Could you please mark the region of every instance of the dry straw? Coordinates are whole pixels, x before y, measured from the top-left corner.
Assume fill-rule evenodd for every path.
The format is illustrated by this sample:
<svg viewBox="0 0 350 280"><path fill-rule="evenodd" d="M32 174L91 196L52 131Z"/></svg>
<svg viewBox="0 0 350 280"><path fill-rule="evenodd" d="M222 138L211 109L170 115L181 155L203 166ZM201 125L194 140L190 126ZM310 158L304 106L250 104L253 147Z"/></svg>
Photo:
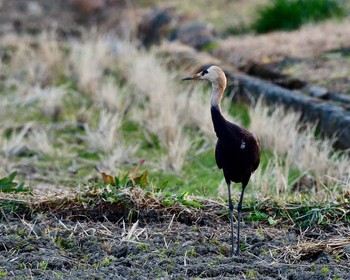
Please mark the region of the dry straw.
<svg viewBox="0 0 350 280"><path fill-rule="evenodd" d="M276 190L276 193L283 193L291 191L291 185L288 184L288 180L291 169L298 169L301 177L309 173L315 179L318 189L322 186L334 186L338 184L333 178L343 182L349 179L350 173L350 161L348 157L337 152L332 148L335 139L321 139L315 136L315 125L300 123L300 113L291 111L287 111L281 107L276 107L272 109L258 102L256 106L250 110L251 121L250 126L251 130L261 139L262 147L273 152L274 156L269 161L264 171L260 168L253 179L254 185L263 187L264 192L268 192L268 189ZM273 187L271 182L275 182Z"/></svg>
<svg viewBox="0 0 350 280"><path fill-rule="evenodd" d="M14 166L13 156L18 155L28 147L40 155L55 155L56 151L52 140L60 136L60 132L76 122L84 128L77 141L83 140L84 152L98 153L98 160L90 162L107 171L115 172L124 164L135 162L143 142L157 150L156 154L152 151L146 160L153 169L169 172L181 173L185 162L189 157L214 148L215 136L212 125L209 104L210 87L199 83L182 84L181 80L184 70L179 76L176 71L169 70L170 59L164 57L164 46L157 50L146 51L138 47L136 43L111 36L101 36L95 33L83 35L81 39L62 43L51 34L45 34L35 37L4 36L0 46L12 49L12 57L4 69L4 96L0 102L0 114L3 120L0 125L0 138L1 152L6 160L6 166ZM300 115L277 108L271 110L260 103L250 111L251 129L261 139L263 147L271 151L273 156L269 159L265 167L260 167L253 176L252 181L254 188L258 188L265 194L275 193L282 195L291 191L290 176L293 170L299 170L300 176L309 175L315 178L318 190L334 191L333 185L349 188L349 159L335 152L332 148L333 140L321 140L314 136L314 126L299 124ZM65 139L59 139L60 153L64 155L74 155L76 146ZM122 131L127 122L137 123L138 135L134 138L127 138ZM39 116L46 120L57 122L49 132L41 119L32 127L33 119ZM231 104L223 105L225 116L229 117L227 110ZM10 127L13 132L5 137L5 133ZM54 84L55 79L61 81L59 85ZM11 114L15 117L6 120ZM68 80L62 83L61 78ZM10 91L13 86L16 90Z"/></svg>

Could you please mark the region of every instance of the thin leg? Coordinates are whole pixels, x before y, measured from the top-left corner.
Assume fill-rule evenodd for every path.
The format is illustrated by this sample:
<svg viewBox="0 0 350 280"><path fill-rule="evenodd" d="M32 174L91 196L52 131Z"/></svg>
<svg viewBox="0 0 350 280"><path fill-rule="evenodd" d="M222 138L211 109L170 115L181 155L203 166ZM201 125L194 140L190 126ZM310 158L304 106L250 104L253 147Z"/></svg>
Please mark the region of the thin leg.
<svg viewBox="0 0 350 280"><path fill-rule="evenodd" d="M245 189L246 185L242 185L242 189L239 201L237 207L238 216L237 217L237 244L236 255L239 255L240 251L240 223L241 217L242 203Z"/></svg>
<svg viewBox="0 0 350 280"><path fill-rule="evenodd" d="M234 243L233 226L233 205L231 195L230 181L227 181L228 191L228 198L230 214L229 218L230 218L231 236L231 255L235 254L234 253Z"/></svg>

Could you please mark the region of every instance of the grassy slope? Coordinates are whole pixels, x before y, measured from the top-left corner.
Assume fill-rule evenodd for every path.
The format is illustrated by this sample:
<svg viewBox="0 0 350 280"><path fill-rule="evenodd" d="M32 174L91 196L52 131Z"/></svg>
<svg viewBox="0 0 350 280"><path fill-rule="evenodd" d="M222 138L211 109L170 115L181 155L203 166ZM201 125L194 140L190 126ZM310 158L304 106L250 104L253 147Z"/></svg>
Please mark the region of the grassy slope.
<svg viewBox="0 0 350 280"><path fill-rule="evenodd" d="M0 175L5 176L16 170L26 183L38 190L46 189L78 188L90 180L100 176L96 169L115 176L120 176L134 167L142 159L146 160L141 169L150 171L152 182L161 186L166 186L165 191L180 193L185 192L214 197L219 193L225 195L225 187L222 183L221 171L217 169L214 159L215 138L212 127L209 106L209 88L196 84L180 84L180 76L185 73L169 73L162 60L153 52L140 51L135 46L112 37L102 37L91 34L81 41L60 42L45 33L35 38L8 37L2 43L2 49L9 55L2 65L4 77L1 93L2 98L0 115L3 120L0 127L1 166ZM273 195L288 198L296 184L308 193L318 190L319 198L324 199L337 195L341 187L348 188L349 160L333 153L330 142L317 140L313 135L313 128L299 129L297 114L288 114L278 109L273 115L261 104L253 110L238 106L232 107L225 98L224 110L227 117L232 113L261 138L264 148L261 167L252 178L248 194L260 193L264 196ZM311 182L305 184L305 177Z"/></svg>

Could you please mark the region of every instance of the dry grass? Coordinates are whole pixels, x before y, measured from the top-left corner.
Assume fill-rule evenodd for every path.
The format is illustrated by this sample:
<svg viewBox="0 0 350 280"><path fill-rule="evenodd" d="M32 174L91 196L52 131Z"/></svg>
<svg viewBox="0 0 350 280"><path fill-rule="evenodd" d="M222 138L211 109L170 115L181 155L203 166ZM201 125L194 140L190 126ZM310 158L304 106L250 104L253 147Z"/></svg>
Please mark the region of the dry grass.
<svg viewBox="0 0 350 280"><path fill-rule="evenodd" d="M349 20L345 20L341 22L331 21L314 25L308 25L303 27L299 30L291 32L275 32L264 35L248 35L231 37L220 42L220 46L215 52L216 55L224 60L235 64L244 63L249 60L268 61L278 60L282 57L311 57L333 49L337 49L350 44L350 29Z"/></svg>
<svg viewBox="0 0 350 280"><path fill-rule="evenodd" d="M59 44L54 35L51 35L43 32L41 35L34 39L30 37L19 37L9 34L3 38L2 45L13 50L11 60L8 71L11 73L14 80L18 79L22 82L43 87L51 84L60 72L61 70L60 66L64 56L63 52L59 49Z"/></svg>
<svg viewBox="0 0 350 280"><path fill-rule="evenodd" d="M31 123L27 123L26 125L17 132L15 132L8 138L2 137L2 151L5 157L10 158L12 158L18 155L27 148L26 142L25 141L25 137L31 127Z"/></svg>
<svg viewBox="0 0 350 280"><path fill-rule="evenodd" d="M209 107L210 88L204 83L182 83L180 78L194 71L195 66L184 65L180 75L175 71L169 71L168 67L178 67L183 58L172 55L180 49L180 53L188 53L180 46L164 47L146 52L132 42L121 41L116 37L85 34L81 40L62 43L52 37L42 36L30 38L8 37L2 43L2 47L13 49L12 58L9 62L4 82L5 88L0 111L5 120L0 124L1 137L0 141L4 164L0 172L6 175L8 170L22 164L28 168L28 158L19 156L27 149L38 156L39 172L46 173L44 166L54 166L50 177L56 184L63 173L62 183L75 178L71 175L78 171L81 178L90 178L93 168L114 174L142 158L156 171L182 174L184 163L203 152L214 148L215 139ZM265 168L259 168L252 178L252 184L266 195L273 193L282 196L290 191L292 183L290 179L292 173L297 169L300 174L295 180L305 175L311 175L317 182L318 191L334 185L349 187L349 161L333 152L331 148L332 141L320 141L313 136L313 127L302 127L296 123L300 115L286 113L279 108L270 114L264 106L258 106L250 112L251 128L262 140L264 147L273 152ZM34 67L45 69L47 77L43 80L31 72ZM227 112L230 106L229 98L225 98L223 106L225 117L232 118ZM136 131L129 134L122 130L132 123ZM50 50L55 55L51 58L47 56ZM39 48L41 40L49 40ZM29 64L21 67L21 59ZM69 52L69 59L60 59ZM164 57L165 52L176 60ZM42 161L54 158L55 163ZM77 158L77 154L84 154L85 158ZM216 166L212 157L212 169ZM4 135L10 129L11 135ZM56 157L58 151L63 156ZM48 126L47 122L55 122Z"/></svg>
<svg viewBox="0 0 350 280"><path fill-rule="evenodd" d="M54 146L53 144L54 140L50 136L46 130L42 128L39 128L41 129L31 131L27 140L28 145L32 150L37 152L40 154L44 154L50 156L54 156L57 154L57 150Z"/></svg>
<svg viewBox="0 0 350 280"><path fill-rule="evenodd" d="M271 189L275 189L277 194L291 192L291 185L287 182L291 171L297 169L300 173L300 177L307 175L311 175L316 181L318 191L332 189L331 186L339 185L339 181L344 182L348 181L350 177L350 161L348 156L335 152L332 147L335 139L320 139L315 136L315 125L299 123L300 113L286 111L281 107L272 109L259 102L256 106L250 110L251 121L250 128L261 140L263 148L273 151L275 156L270 159L263 173L261 168L253 178L254 185L258 185L263 189L265 194Z"/></svg>
<svg viewBox="0 0 350 280"><path fill-rule="evenodd" d="M287 246L282 249L277 249L278 253L281 254L281 258L285 261L291 263L295 263L304 259L307 259L311 257L316 256L322 253L327 253L336 256L341 256L345 255L348 260L349 258L348 254L344 253L344 247L350 246L350 239L346 237L341 236L337 238L332 238L328 240L315 241L309 240L308 241L302 240L295 245L291 245Z"/></svg>
<svg viewBox="0 0 350 280"><path fill-rule="evenodd" d="M88 94L93 94L97 92L103 77L104 71L113 67L114 57L112 53L113 49L113 40L106 36L100 36L93 34L86 34L86 38L81 41L74 41L70 47L72 48L70 58L72 73L77 81L79 90Z"/></svg>
<svg viewBox="0 0 350 280"><path fill-rule="evenodd" d="M122 117L118 113L112 114L103 110L99 112L99 118L97 126L94 130L87 123L85 127L86 135L85 139L88 145L93 151L97 151L101 152L106 153L110 152L122 138L121 131Z"/></svg>
<svg viewBox="0 0 350 280"><path fill-rule="evenodd" d="M3 47L13 49L5 82L6 89L10 94L6 95L2 101L4 116L15 113L17 105L22 108L22 113L15 115L26 122L39 118L32 133L27 133L28 129L13 133L9 139L2 134L1 144L6 158L12 158L19 155L28 145L36 154L52 156L58 151L53 146L52 138L60 138L61 132L78 122L84 129L83 135L76 136L79 141L83 140L85 153L97 154L99 161L83 160L79 165L79 160L69 168L75 172L84 165L95 164L101 171L118 172L123 165L137 161L136 155L144 139L133 138L127 142L121 128L127 122L136 122L150 146L156 147L158 140L162 150L152 158L147 159L150 166L154 166L156 170L180 172L190 149L197 140L190 138L186 130L193 129L200 131L200 139L204 134L208 136L212 130L208 101L201 98L196 102L201 93L202 88L195 88L193 95L188 93L194 89L190 87L185 89L179 86L180 77L176 77L168 72L162 59L156 57L156 52L148 53L138 48L136 44L119 40L115 37L98 35L88 33L80 40L62 43L50 35L44 35L32 38L10 37L3 41ZM70 155L76 154L72 145L64 138L57 142L61 154ZM1 124L2 130L15 127L17 118ZM52 125L53 130L48 133L45 121L58 123ZM39 68L39 77L33 72L33 68ZM18 89L14 96L11 91L13 87ZM68 59L62 59L69 53ZM21 63L25 62L25 67L21 67ZM54 57L48 56L51 51Z"/></svg>
<svg viewBox="0 0 350 280"><path fill-rule="evenodd" d="M134 46L127 45L120 49L120 61L119 67L128 83L135 89L135 101L144 106L143 111L134 106L131 117L146 129L146 134L150 134L157 135L161 146L166 150L166 154L162 155L160 165L164 170L180 172L192 142L196 142L196 140L190 140L188 136L185 132L186 127L199 130L209 135L208 131L212 131L212 127L208 102L200 98L201 93L199 88L194 89L193 95L189 94L190 89L185 90L179 86L180 77L171 75L164 66L165 62L161 59L157 58L155 53L146 53L135 48Z"/></svg>
<svg viewBox="0 0 350 280"><path fill-rule="evenodd" d="M324 87L332 91L342 93L350 93L349 85L350 65L350 61L347 56L343 56L339 53L331 53L327 54L322 54L318 56L313 57L312 59L298 61L291 64L282 67L281 71L286 74L294 78L300 79L305 81L313 85Z"/></svg>

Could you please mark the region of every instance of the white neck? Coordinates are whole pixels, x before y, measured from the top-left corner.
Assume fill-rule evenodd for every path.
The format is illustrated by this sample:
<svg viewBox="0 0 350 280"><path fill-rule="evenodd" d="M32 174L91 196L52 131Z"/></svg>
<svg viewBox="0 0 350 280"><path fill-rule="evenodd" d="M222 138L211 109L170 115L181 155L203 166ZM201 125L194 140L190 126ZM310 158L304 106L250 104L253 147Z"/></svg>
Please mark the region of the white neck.
<svg viewBox="0 0 350 280"><path fill-rule="evenodd" d="M222 87L221 87L217 84L212 83L211 101L211 106L213 107L217 107L221 112L221 100L223 95L223 91Z"/></svg>

